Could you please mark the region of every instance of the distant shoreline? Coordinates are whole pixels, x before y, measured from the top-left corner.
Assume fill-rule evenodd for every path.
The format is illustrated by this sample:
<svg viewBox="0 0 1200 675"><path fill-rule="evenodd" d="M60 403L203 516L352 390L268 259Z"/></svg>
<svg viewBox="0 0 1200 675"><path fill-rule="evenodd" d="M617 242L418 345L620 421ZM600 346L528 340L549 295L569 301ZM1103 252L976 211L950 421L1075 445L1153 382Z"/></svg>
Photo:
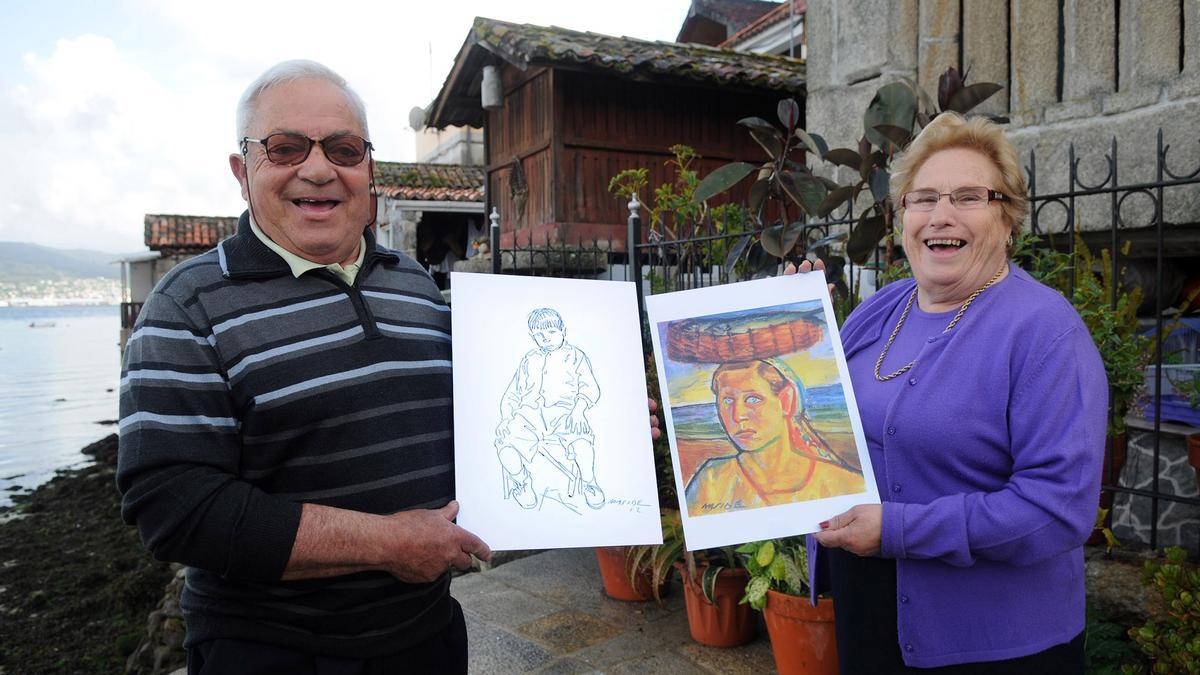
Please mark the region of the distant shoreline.
<svg viewBox="0 0 1200 675"><path fill-rule="evenodd" d="M123 303L103 300L82 299L78 298L52 299L35 299L11 301L0 301L0 308L13 308L17 309L34 308L77 307L118 307Z"/></svg>

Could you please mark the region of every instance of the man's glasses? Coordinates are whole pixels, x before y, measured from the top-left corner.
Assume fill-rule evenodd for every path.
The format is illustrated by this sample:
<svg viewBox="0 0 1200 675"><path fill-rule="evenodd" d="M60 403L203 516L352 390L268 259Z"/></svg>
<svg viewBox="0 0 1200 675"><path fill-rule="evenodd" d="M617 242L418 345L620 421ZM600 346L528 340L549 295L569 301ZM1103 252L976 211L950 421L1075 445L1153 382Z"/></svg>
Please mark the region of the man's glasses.
<svg viewBox="0 0 1200 675"><path fill-rule="evenodd" d="M984 187L964 187L949 193L940 193L935 190L915 190L905 193L902 197L902 206L909 211L922 212L928 212L933 210L943 196L947 196L952 206L958 209L965 210L983 208L993 201L1010 201L1009 197L1003 193Z"/></svg>
<svg viewBox="0 0 1200 675"><path fill-rule="evenodd" d="M358 136L350 134L338 134L319 139L312 139L303 135L294 133L275 133L261 139L242 137L241 142L243 154L246 150L246 144L251 142L263 145L268 159L273 163L291 166L303 163L308 157L314 145L319 144L328 160L333 164L345 167L352 167L361 163L373 146L370 142Z"/></svg>

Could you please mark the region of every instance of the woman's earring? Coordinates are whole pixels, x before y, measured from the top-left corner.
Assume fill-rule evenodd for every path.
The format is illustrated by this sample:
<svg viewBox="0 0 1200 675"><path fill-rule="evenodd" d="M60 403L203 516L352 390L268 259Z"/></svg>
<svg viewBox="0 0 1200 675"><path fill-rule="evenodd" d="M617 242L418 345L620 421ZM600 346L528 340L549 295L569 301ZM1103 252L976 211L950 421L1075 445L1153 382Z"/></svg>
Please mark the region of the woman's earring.
<svg viewBox="0 0 1200 675"><path fill-rule="evenodd" d="M1010 234L1007 239L1007 246L1011 247L1012 246L1013 246L1014 241L1012 235Z"/></svg>

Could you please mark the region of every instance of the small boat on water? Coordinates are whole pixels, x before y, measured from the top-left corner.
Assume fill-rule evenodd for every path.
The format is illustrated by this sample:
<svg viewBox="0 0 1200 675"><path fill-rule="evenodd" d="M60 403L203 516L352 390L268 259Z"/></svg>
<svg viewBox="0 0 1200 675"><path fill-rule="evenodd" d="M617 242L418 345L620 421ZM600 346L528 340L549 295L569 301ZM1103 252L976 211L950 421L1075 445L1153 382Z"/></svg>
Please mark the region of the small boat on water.
<svg viewBox="0 0 1200 675"><path fill-rule="evenodd" d="M33 321L27 326L30 328L51 328L55 327L55 321Z"/></svg>

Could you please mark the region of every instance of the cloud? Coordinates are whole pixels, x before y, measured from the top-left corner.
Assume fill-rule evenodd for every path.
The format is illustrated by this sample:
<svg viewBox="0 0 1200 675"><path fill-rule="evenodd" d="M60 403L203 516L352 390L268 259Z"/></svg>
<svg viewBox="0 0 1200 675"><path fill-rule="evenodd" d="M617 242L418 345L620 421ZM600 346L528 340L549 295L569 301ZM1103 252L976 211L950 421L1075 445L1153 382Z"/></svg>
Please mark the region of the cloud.
<svg viewBox="0 0 1200 675"><path fill-rule="evenodd" d="M379 160L413 161L414 137L407 127L410 108L428 104L442 84L475 16L655 39L672 39L687 11L689 0L610 0L605 4L540 0L502 3L465 0L424 11L421 4L342 0L332 16L327 1L249 2L242 0L126 0L110 10L111 34L86 34L63 39L22 57L20 77L0 91L0 142L8 152L0 171L6 195L0 202L0 240L30 241L50 246L125 251L142 249L144 213L236 215L244 208L225 158L234 149L234 107L243 88L268 66L291 57L316 59L339 71L364 98Z"/></svg>
<svg viewBox="0 0 1200 675"><path fill-rule="evenodd" d="M0 240L27 240L51 246L123 251L141 249L143 213L156 211L233 214L240 210L223 158L232 144L231 131L212 124L205 99L224 87L210 81L179 88L160 81L105 36L87 35L56 41L53 52L45 57L30 53L23 58L26 81L5 91L0 99L0 137L8 155L0 165L0 178L10 194L0 212ZM221 91L225 101L237 95ZM227 192L232 198L213 198Z"/></svg>

